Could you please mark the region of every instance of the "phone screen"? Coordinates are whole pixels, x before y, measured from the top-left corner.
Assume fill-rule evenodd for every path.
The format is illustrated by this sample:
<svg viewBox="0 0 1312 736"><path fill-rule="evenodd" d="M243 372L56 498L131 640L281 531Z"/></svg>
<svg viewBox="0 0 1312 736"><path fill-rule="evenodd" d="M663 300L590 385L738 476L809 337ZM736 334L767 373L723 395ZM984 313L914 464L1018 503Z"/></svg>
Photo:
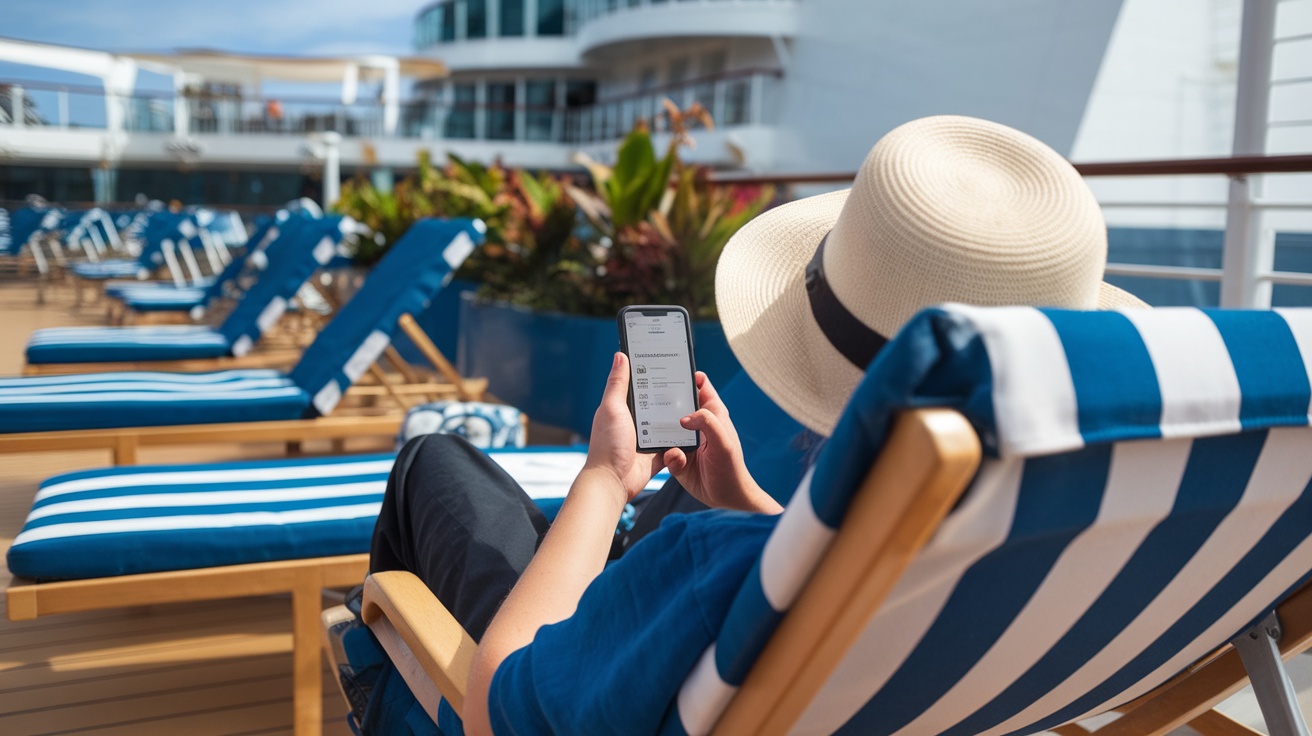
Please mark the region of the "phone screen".
<svg viewBox="0 0 1312 736"><path fill-rule="evenodd" d="M679 420L696 410L696 394L685 314L678 311L643 310L626 312L622 317L631 365L631 394L639 449L653 449L673 447L695 447L698 440L697 433L680 427Z"/></svg>

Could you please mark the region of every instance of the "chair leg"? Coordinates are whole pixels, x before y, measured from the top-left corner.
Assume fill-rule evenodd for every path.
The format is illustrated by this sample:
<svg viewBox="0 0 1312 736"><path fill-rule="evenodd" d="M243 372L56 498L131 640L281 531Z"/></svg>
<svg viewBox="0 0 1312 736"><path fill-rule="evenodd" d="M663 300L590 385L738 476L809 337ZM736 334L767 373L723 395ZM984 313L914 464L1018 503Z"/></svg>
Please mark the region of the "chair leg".
<svg viewBox="0 0 1312 736"><path fill-rule="evenodd" d="M316 574L313 579L299 581L292 595L293 643L293 692L294 736L319 736L322 729L322 669L319 638L321 595Z"/></svg>
<svg viewBox="0 0 1312 736"><path fill-rule="evenodd" d="M137 461L137 443L135 437L128 435L124 435L117 438L116 444L112 451L114 465L135 465Z"/></svg>
<svg viewBox="0 0 1312 736"><path fill-rule="evenodd" d="M1278 647L1281 631L1279 620L1274 610L1254 627L1240 634L1232 643L1238 651L1253 688L1255 696L1271 736L1309 736L1309 731L1298 704L1295 690L1286 670Z"/></svg>
<svg viewBox="0 0 1312 736"><path fill-rule="evenodd" d="M1203 736L1261 736L1260 732L1256 731L1216 710L1209 710L1188 723L1189 727L1196 731Z"/></svg>

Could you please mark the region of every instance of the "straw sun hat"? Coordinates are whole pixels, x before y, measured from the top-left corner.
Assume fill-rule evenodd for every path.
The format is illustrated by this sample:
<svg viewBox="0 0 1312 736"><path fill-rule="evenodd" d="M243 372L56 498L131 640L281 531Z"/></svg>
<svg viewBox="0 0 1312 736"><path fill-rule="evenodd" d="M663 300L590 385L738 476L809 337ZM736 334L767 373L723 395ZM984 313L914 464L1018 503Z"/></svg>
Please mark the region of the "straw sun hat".
<svg viewBox="0 0 1312 736"><path fill-rule="evenodd" d="M1004 125L967 117L939 116L912 121L888 133L868 154L851 189L796 201L770 210L743 227L724 248L716 274L718 310L731 348L754 381L789 414L816 432L828 435L873 355L920 309L940 303L1052 306L1085 309L1147 306L1133 296L1102 282L1107 246L1105 224L1094 196L1070 163L1042 142Z"/></svg>

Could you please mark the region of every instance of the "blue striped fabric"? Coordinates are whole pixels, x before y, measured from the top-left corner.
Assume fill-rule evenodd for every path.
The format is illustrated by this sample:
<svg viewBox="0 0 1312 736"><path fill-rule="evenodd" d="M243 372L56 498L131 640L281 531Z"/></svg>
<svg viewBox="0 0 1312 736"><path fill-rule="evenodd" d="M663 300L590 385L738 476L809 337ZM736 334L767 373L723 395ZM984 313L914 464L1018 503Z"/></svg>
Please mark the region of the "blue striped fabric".
<svg viewBox="0 0 1312 736"><path fill-rule="evenodd" d="M223 297L245 269L252 255L263 250L278 235L274 217L261 216L256 219L255 227L242 248L230 261L220 273L194 286L179 287L171 283L151 282L144 284L106 285L106 294L122 301L127 308L141 312L190 311L193 318L199 318L212 300Z"/></svg>
<svg viewBox="0 0 1312 736"><path fill-rule="evenodd" d="M60 214L57 210L23 207L13 212L9 218L9 236L8 255L18 255L25 247L29 245L32 239L48 231L57 225L59 221Z"/></svg>
<svg viewBox="0 0 1312 736"><path fill-rule="evenodd" d="M279 236L267 249L268 266L218 328L184 325L167 325L147 327L123 327L119 326L46 328L33 333L26 350L27 363L35 365L49 364L175 360L209 358L246 354L263 333L281 317L295 293L316 268L330 258L341 235L342 217L313 220L298 216L283 225ZM171 290L155 289L166 293Z"/></svg>
<svg viewBox="0 0 1312 736"><path fill-rule="evenodd" d="M367 552L372 531L395 455L378 455L176 466L124 467L75 472L57 476L42 483L25 524L8 551L8 567L13 574L41 580L74 579ZM546 509L556 508L584 463L586 449L580 447L493 450L489 454ZM654 479L648 488L656 489L668 475Z"/></svg>
<svg viewBox="0 0 1312 736"><path fill-rule="evenodd" d="M816 464L799 487L725 620L717 640L690 674L665 725L665 733L707 733L830 544L846 508L882 445L895 411L938 404L962 410L981 438L988 456L960 504L914 561L793 729L800 733L997 735L1039 731L1102 712L1141 695L1224 643L1264 614L1312 571L1312 434L1309 425L1312 310L1240 311L1176 309L1093 312L951 306L918 315L876 359Z"/></svg>
<svg viewBox="0 0 1312 736"><path fill-rule="evenodd" d="M466 219L425 219L417 222L389 248L385 256L373 269L362 287L320 332L291 373L293 380L313 397L312 404L320 414L329 414L345 390L367 370L388 346L402 314L417 315L427 309L436 293L449 282L454 271L483 239L486 229L482 221Z"/></svg>
<svg viewBox="0 0 1312 736"><path fill-rule="evenodd" d="M27 376L0 380L0 432L26 432L296 419L304 416L310 399L282 372L264 369L252 369L200 374L180 374L161 372L125 372L56 376Z"/></svg>
<svg viewBox="0 0 1312 736"><path fill-rule="evenodd" d="M190 216L166 211L154 211L147 216L141 239L143 243L140 253L133 259L122 258L108 259L93 263L85 262L73 264L71 271L77 277L90 280L100 280L143 277L164 263L163 249L166 240L177 243L190 237L185 233L195 233L195 226Z"/></svg>

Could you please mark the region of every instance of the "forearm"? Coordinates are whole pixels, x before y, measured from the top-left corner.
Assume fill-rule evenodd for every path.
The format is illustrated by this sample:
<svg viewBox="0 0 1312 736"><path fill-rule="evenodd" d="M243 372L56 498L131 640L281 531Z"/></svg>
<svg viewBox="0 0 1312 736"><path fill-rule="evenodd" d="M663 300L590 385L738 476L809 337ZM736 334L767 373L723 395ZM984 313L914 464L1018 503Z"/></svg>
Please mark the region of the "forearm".
<svg viewBox="0 0 1312 736"><path fill-rule="evenodd" d="M541 626L561 621L573 614L584 591L605 566L617 523L628 497L620 481L613 473L586 468L576 480L541 546L490 624L476 653L468 684L463 716L467 732L471 734L490 733L487 696L495 670L508 655L531 642Z"/></svg>

